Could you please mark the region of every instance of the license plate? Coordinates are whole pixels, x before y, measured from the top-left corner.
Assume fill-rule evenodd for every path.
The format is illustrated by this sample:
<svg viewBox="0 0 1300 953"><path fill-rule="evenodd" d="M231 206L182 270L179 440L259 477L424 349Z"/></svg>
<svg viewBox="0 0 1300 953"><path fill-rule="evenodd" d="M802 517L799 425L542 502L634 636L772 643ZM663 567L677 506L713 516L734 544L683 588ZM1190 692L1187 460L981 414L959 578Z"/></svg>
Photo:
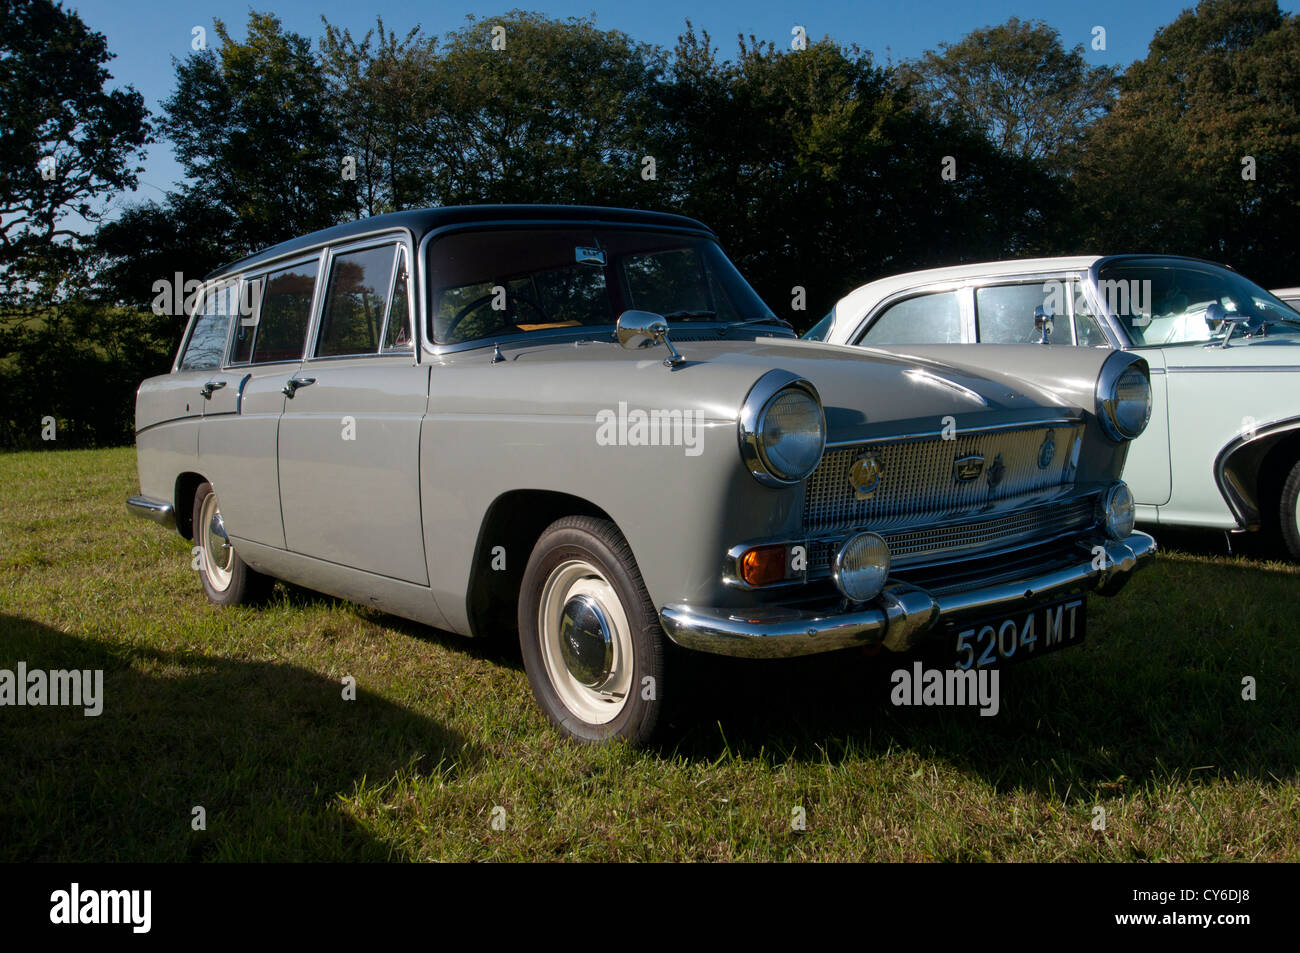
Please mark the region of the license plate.
<svg viewBox="0 0 1300 953"><path fill-rule="evenodd" d="M955 650L955 667L962 670L1004 665L1029 659L1081 643L1085 634L1085 601L1081 597L1042 605L986 620L952 626L950 633Z"/></svg>

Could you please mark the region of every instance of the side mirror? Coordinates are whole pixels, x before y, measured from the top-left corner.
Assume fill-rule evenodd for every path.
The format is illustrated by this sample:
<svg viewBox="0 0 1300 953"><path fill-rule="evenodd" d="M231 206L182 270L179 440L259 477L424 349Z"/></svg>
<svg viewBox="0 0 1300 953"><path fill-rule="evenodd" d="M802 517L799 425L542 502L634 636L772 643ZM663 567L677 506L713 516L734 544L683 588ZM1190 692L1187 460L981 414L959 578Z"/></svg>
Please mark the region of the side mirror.
<svg viewBox="0 0 1300 953"><path fill-rule="evenodd" d="M1035 328L1041 335L1038 343L1045 345L1049 343L1048 338L1052 332L1054 316L1046 312L1044 307L1040 305L1035 307L1034 316L1034 324Z"/></svg>
<svg viewBox="0 0 1300 953"><path fill-rule="evenodd" d="M1221 341L1216 342L1218 347L1225 348L1229 346L1229 340L1236 325L1244 322L1246 318L1236 315L1228 315L1220 302L1216 301L1209 304L1205 312L1205 319L1210 328L1215 331L1221 330L1223 334Z"/></svg>
<svg viewBox="0 0 1300 953"><path fill-rule="evenodd" d="M663 344L669 350L669 357L664 360L664 366L673 367L684 362L684 358L676 349L668 337L670 329L667 320L660 315L650 312L637 310L627 310L619 317L616 327L617 338L620 345L626 349L635 349L643 346L648 342L653 345Z"/></svg>

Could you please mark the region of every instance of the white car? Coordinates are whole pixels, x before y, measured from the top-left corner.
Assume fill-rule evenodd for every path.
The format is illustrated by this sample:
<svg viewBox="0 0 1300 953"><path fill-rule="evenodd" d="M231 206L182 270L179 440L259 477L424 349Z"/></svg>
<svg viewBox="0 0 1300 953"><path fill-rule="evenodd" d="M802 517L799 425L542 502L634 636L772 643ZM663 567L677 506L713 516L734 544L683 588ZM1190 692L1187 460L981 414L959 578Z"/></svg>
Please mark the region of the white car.
<svg viewBox="0 0 1300 953"><path fill-rule="evenodd" d="M907 273L868 283L845 296L804 338L905 352L914 346L938 343L1030 343L1134 350L1150 364L1154 403L1149 428L1130 448L1124 474L1136 497L1140 523L1240 531L1262 529L1277 530L1292 556L1300 560L1300 315L1280 299L1231 269L1196 259L1155 254L1046 258L976 264ZM1015 374L1014 349L1008 349L1007 373Z"/></svg>
<svg viewBox="0 0 1300 953"><path fill-rule="evenodd" d="M1269 292L1300 312L1300 287L1292 287L1281 289L1274 289Z"/></svg>

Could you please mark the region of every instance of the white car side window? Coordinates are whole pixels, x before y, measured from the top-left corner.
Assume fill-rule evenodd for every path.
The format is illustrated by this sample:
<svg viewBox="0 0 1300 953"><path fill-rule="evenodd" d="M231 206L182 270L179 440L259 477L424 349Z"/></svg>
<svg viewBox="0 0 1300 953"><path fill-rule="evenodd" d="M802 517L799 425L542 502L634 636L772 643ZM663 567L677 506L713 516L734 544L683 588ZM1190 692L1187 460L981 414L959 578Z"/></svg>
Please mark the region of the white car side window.
<svg viewBox="0 0 1300 953"><path fill-rule="evenodd" d="M881 347L917 344L962 343L962 327L960 303L956 292L950 291L911 297L895 303L881 313L856 343Z"/></svg>

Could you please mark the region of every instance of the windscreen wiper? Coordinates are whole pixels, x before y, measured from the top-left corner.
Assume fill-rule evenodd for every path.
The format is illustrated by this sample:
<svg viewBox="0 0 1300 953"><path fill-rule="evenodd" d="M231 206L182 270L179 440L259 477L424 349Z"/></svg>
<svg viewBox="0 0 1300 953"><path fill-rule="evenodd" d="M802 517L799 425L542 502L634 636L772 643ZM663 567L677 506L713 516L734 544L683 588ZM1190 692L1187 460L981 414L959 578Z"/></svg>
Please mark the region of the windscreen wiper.
<svg viewBox="0 0 1300 953"><path fill-rule="evenodd" d="M769 316L747 319L740 321L729 323L723 326L719 333L724 335L731 329L735 328L767 323L778 323L793 332L794 329L792 324L778 317L769 315Z"/></svg>

